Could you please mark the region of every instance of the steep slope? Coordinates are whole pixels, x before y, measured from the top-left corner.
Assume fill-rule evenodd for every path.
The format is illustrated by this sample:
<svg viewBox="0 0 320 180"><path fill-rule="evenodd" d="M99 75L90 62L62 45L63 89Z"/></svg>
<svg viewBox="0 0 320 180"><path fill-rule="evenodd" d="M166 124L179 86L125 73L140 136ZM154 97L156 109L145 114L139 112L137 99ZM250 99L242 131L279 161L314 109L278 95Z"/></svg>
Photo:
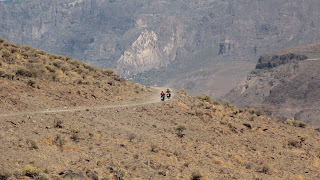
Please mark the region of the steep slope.
<svg viewBox="0 0 320 180"><path fill-rule="evenodd" d="M320 179L320 168L319 150L320 144L320 132L302 122L290 121L284 124L263 116L256 109L239 109L225 100L223 106L217 101L212 101L209 96L192 97L183 90L173 90L174 95L170 101L157 102L153 99L159 96L159 88L139 86L124 80L118 81L116 76L109 69L107 75L101 69L83 64L74 67L71 58L49 54L29 47L15 45L1 39L1 63L2 73L0 94L1 100L0 125L0 179L7 179L162 179ZM43 70L41 76L29 67L37 60L37 66L51 67L63 77L57 81L52 78L49 71ZM70 93L60 93L71 89L76 92L94 92L95 98L90 95L86 96ZM82 78L86 76L86 84L75 82L73 78ZM80 68L91 69L86 75L79 72ZM14 68L19 64L24 69L23 73ZM57 67L55 62L63 62L65 66ZM101 83L101 88L95 85L97 81ZM17 57L13 64L10 57ZM55 111L62 106L63 111ZM13 46L17 50L12 54ZM111 94L99 97L107 92ZM36 83L28 83L30 79ZM30 73L30 77L24 76ZM15 101L10 101L14 97Z"/></svg>
<svg viewBox="0 0 320 180"><path fill-rule="evenodd" d="M97 66L114 68L121 75L143 84L154 85L173 85L178 88L184 87L192 93L200 93L213 95L217 97L222 95L243 79L248 72L252 69L259 54L265 53L281 48L311 43L319 40L319 0L292 1L282 0L259 1L247 0L234 1L230 0L201 0L197 1L171 0L162 1L150 0L134 0L130 1L120 0L101 1L97 0L81 0L43 1L37 0L29 1L11 0L0 2L0 25L3 30L0 34L11 41L20 44L29 44L49 52L67 55L80 59ZM235 67L242 67L235 71Z"/></svg>
<svg viewBox="0 0 320 180"><path fill-rule="evenodd" d="M236 88L230 91L225 97L229 99L234 103L241 106L253 104L265 106L270 110L269 106L274 106L275 108L272 112L275 114L280 113L283 117L283 119L292 119L304 121L314 125L320 125L319 112L319 101L320 97L319 82L320 73L319 69L320 65L320 43L313 44L286 49L267 54L261 56L255 70L252 71L248 76L247 80Z"/></svg>
<svg viewBox="0 0 320 180"><path fill-rule="evenodd" d="M0 37L0 76L1 82L0 86L1 100L0 112L32 110L61 107L68 107L98 105L112 102L118 103L124 100L135 100L137 94L141 91L146 89L125 80L121 78L110 69L103 70L99 68L90 66L79 60L73 60L72 58L48 53L28 46L21 46L7 42L6 40Z"/></svg>

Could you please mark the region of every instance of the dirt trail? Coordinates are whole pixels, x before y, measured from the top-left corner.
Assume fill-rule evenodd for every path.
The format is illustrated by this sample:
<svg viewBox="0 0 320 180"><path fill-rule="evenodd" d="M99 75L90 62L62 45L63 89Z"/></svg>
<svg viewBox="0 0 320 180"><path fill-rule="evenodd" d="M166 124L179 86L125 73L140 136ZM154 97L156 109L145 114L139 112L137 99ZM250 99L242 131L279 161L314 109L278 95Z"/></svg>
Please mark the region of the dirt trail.
<svg viewBox="0 0 320 180"><path fill-rule="evenodd" d="M154 92L154 94L145 102L136 103L128 102L124 102L123 104L113 105L109 105L89 106L82 106L70 108L67 107L54 109L48 109L35 111L15 112L4 114L0 114L0 117L6 117L24 115L44 114L52 113L56 113L71 112L89 110L96 110L103 109L114 108L125 107L138 106L156 103L161 103L160 96L160 92L165 89L168 89L164 87L152 87L152 92ZM169 101L172 99L174 95L173 91L171 94L171 99L170 98ZM168 99L166 100L167 102L168 100Z"/></svg>
<svg viewBox="0 0 320 180"><path fill-rule="evenodd" d="M316 61L320 60L319 58L315 58L317 59L305 59L308 61Z"/></svg>

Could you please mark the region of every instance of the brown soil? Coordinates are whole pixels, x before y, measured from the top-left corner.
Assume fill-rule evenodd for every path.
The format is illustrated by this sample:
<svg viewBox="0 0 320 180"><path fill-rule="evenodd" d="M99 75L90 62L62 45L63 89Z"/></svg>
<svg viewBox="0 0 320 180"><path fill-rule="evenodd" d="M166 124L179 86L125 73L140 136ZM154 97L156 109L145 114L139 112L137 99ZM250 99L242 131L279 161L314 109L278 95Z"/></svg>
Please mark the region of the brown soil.
<svg viewBox="0 0 320 180"><path fill-rule="evenodd" d="M83 84L72 80L73 76L64 74L70 80L61 80L57 82L47 78L32 78L36 85L30 84L29 78L18 75L12 80L5 77L0 78L0 122L0 179L120 179L201 179L249 179L320 179L320 132L300 122L291 121L286 123L280 123L264 116L260 112L253 109L239 109L227 102L221 105L216 101L211 101L209 96L193 98L183 90L174 90L171 101L160 102L160 91L167 88L155 88L140 86L124 80L119 79L116 75L104 75L102 70L95 70L86 75L87 83ZM4 61L3 67L12 67Z"/></svg>

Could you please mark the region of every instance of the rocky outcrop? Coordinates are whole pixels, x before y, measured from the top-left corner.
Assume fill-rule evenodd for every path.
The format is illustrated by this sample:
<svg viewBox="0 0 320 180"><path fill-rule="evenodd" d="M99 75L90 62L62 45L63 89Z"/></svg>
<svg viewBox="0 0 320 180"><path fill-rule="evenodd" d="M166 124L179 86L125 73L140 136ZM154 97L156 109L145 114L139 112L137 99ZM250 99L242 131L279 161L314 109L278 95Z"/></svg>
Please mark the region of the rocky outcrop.
<svg viewBox="0 0 320 180"><path fill-rule="evenodd" d="M320 125L320 85L320 56L318 56L320 47L320 43L296 47L279 51L261 56L255 70L254 70L247 76L247 80L227 93L225 97L241 107L251 105L262 108L269 112L268 114L278 116L276 117L284 120L289 119L304 121L314 125ZM295 51L301 55L295 55Z"/></svg>

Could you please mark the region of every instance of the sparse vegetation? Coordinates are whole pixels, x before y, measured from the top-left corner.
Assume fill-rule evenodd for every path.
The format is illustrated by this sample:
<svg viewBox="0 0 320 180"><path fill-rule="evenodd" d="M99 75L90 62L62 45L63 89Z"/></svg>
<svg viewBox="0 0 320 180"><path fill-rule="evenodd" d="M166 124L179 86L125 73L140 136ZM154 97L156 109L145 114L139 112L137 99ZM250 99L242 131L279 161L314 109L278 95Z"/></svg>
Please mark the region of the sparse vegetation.
<svg viewBox="0 0 320 180"><path fill-rule="evenodd" d="M155 144L151 144L151 151L157 153L159 150L159 146Z"/></svg>
<svg viewBox="0 0 320 180"><path fill-rule="evenodd" d="M113 172L114 173L114 177L118 180L124 180L125 174L126 176L125 170L118 166Z"/></svg>
<svg viewBox="0 0 320 180"><path fill-rule="evenodd" d="M306 128L307 124L305 122L293 120L288 120L287 119L286 124L290 124L289 125L297 127Z"/></svg>
<svg viewBox="0 0 320 180"><path fill-rule="evenodd" d="M76 129L72 129L74 130L71 130L71 139L75 142L79 142L80 140L80 134L79 136L80 130Z"/></svg>
<svg viewBox="0 0 320 180"><path fill-rule="evenodd" d="M180 125L177 127L176 128L177 133L176 133L178 137L182 138L185 134L183 134L183 131L186 130L186 127L182 125Z"/></svg>
<svg viewBox="0 0 320 180"><path fill-rule="evenodd" d="M27 140L26 142L30 147L31 150L35 149L39 149L39 146L37 141L35 140Z"/></svg>
<svg viewBox="0 0 320 180"><path fill-rule="evenodd" d="M111 76L115 74L113 69L107 69L103 71L104 74L108 76Z"/></svg>
<svg viewBox="0 0 320 180"><path fill-rule="evenodd" d="M12 175L12 173L3 168L0 168L0 180L5 180L9 179Z"/></svg>
<svg viewBox="0 0 320 180"><path fill-rule="evenodd" d="M261 167L261 168L259 172L266 174L269 174L271 171L271 167L269 165L265 164Z"/></svg>
<svg viewBox="0 0 320 180"><path fill-rule="evenodd" d="M58 128L63 128L62 123L63 125L63 120L57 119L55 119L53 125L53 127Z"/></svg>
<svg viewBox="0 0 320 180"><path fill-rule="evenodd" d="M6 71L4 69L0 68L0 77L3 77L6 73Z"/></svg>
<svg viewBox="0 0 320 180"><path fill-rule="evenodd" d="M136 136L134 133L129 133L128 136L130 142L132 142L133 138L134 140Z"/></svg>
<svg viewBox="0 0 320 180"><path fill-rule="evenodd" d="M199 170L195 170L197 171L193 171L191 175L191 180L201 180L202 176L203 177Z"/></svg>
<svg viewBox="0 0 320 180"><path fill-rule="evenodd" d="M221 105L221 102L217 100L213 100L212 103L215 105Z"/></svg>
<svg viewBox="0 0 320 180"><path fill-rule="evenodd" d="M64 137L59 134L57 135L56 136L54 140L53 139L53 144L57 145L63 152L63 147L66 143L66 141Z"/></svg>

